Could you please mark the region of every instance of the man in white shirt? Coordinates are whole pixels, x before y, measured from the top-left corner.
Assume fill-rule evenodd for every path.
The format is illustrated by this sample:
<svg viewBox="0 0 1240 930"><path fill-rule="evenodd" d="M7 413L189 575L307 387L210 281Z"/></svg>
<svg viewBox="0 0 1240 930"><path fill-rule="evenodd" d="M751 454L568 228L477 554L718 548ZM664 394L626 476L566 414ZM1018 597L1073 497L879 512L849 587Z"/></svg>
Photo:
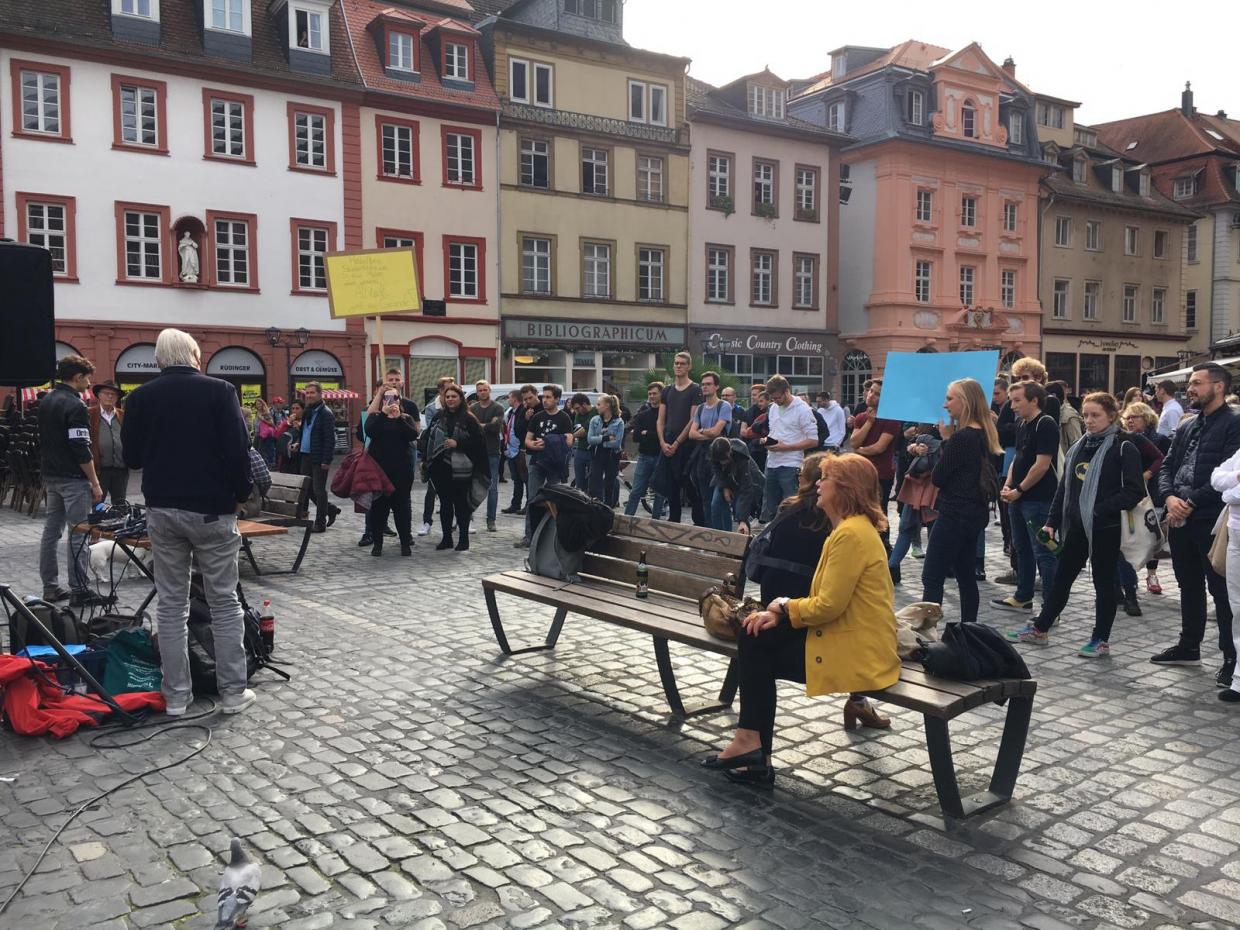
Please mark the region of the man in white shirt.
<svg viewBox="0 0 1240 930"><path fill-rule="evenodd" d="M1157 427L1157 433L1164 436L1172 437L1183 415L1183 408L1175 398L1175 383L1170 380L1165 380L1158 383L1155 390L1155 397L1162 405L1162 409Z"/></svg>
<svg viewBox="0 0 1240 930"><path fill-rule="evenodd" d="M823 391L817 394L817 414L824 422L828 430L828 435L821 446L826 450L838 452L845 440L847 415L843 408L832 398L829 392Z"/></svg>
<svg viewBox="0 0 1240 930"><path fill-rule="evenodd" d="M783 376L777 375L767 381L769 433L763 443L768 453L765 474L765 484L762 520L767 523L773 518L780 502L796 493L804 452L818 447L818 430L814 412L809 405L792 394L789 383Z"/></svg>
<svg viewBox="0 0 1240 930"><path fill-rule="evenodd" d="M113 507L127 503L127 491L129 471L124 462L121 431L124 414L116 405L124 393L112 380L106 380L94 386L93 391L99 406L92 406L88 412L90 428L91 449L98 479Z"/></svg>

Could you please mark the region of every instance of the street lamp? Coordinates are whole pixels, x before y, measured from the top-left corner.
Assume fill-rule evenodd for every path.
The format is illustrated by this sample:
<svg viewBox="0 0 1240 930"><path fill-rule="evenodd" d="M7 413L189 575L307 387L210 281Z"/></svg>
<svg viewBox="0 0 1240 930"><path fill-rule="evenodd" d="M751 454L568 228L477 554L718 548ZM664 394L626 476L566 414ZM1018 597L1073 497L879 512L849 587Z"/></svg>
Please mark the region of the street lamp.
<svg viewBox="0 0 1240 930"><path fill-rule="evenodd" d="M291 349L295 343L287 341L279 328L273 326L265 329L265 335L272 348L284 347L286 355L286 371L288 378L288 402L290 405L295 396L293 375L291 368ZM310 341L311 332L303 326L290 335L296 340L295 344L299 349L304 347Z"/></svg>

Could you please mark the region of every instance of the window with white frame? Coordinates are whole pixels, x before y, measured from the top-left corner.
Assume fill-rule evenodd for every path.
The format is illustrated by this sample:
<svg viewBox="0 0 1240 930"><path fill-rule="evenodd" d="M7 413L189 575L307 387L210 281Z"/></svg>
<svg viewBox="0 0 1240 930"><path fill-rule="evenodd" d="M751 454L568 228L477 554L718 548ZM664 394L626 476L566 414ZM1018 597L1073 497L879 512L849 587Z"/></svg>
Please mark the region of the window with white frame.
<svg viewBox="0 0 1240 930"><path fill-rule="evenodd" d="M1070 296L1070 281L1065 279L1055 279L1053 285L1053 319L1068 319L1070 314L1069 306Z"/></svg>
<svg viewBox="0 0 1240 930"><path fill-rule="evenodd" d="M1063 106L1056 104L1044 102L1038 102L1036 106L1037 120L1038 124L1046 127L1062 129L1064 124L1065 115Z"/></svg>
<svg viewBox="0 0 1240 930"><path fill-rule="evenodd" d="M119 88L120 123L121 141L126 144L153 147L158 146L159 140L158 109L158 92L155 87L121 84Z"/></svg>
<svg viewBox="0 0 1240 930"><path fill-rule="evenodd" d="M1124 240L1125 242L1125 256L1137 256L1139 253L1139 228L1135 226L1125 226Z"/></svg>
<svg viewBox="0 0 1240 930"><path fill-rule="evenodd" d="M1085 249L1092 251L1102 251L1102 225L1100 221L1086 221L1086 231Z"/></svg>
<svg viewBox="0 0 1240 930"><path fill-rule="evenodd" d="M794 307L801 308L812 308L817 306L817 279L818 257L813 255L805 254L797 254L794 258L794 272L793 287Z"/></svg>
<svg viewBox="0 0 1240 930"><path fill-rule="evenodd" d="M827 129L837 131L844 131L846 123L845 121L846 115L845 102L841 100L828 104L827 109Z"/></svg>
<svg viewBox="0 0 1240 930"><path fill-rule="evenodd" d="M961 109L961 118L962 134L967 138L974 138L976 135L976 113L975 109L970 102L966 102Z"/></svg>
<svg viewBox="0 0 1240 930"><path fill-rule="evenodd" d="M761 160L755 160L753 166L753 203L755 211L764 208L775 208L776 165L772 162Z"/></svg>
<svg viewBox="0 0 1240 930"><path fill-rule="evenodd" d="M408 33L391 30L388 34L388 67L393 69L412 72L414 68L414 37Z"/></svg>
<svg viewBox="0 0 1240 930"><path fill-rule="evenodd" d="M1138 176L1138 191L1140 196L1145 197L1150 197L1150 175L1148 171L1141 171Z"/></svg>
<svg viewBox="0 0 1240 930"><path fill-rule="evenodd" d="M976 267L962 264L959 271L959 298L963 306L974 306L975 300Z"/></svg>
<svg viewBox="0 0 1240 930"><path fill-rule="evenodd" d="M318 52L326 52L326 37L323 14L317 10L297 8L294 10L296 27L296 44L301 49Z"/></svg>
<svg viewBox="0 0 1240 930"><path fill-rule="evenodd" d="M162 225L159 213L126 210L123 215L125 263L125 274L128 279L157 281L162 279Z"/></svg>
<svg viewBox="0 0 1240 930"><path fill-rule="evenodd" d="M1009 144L1019 145L1023 144L1024 126L1025 113L1021 111L1014 110L1009 113L1008 123L1009 137Z"/></svg>
<svg viewBox="0 0 1240 930"><path fill-rule="evenodd" d="M329 230L321 227L299 226L297 230L298 270L298 290L306 291L313 290L326 290L325 256L329 246Z"/></svg>
<svg viewBox="0 0 1240 930"><path fill-rule="evenodd" d="M246 287L250 285L251 277L249 249L250 244L249 225L244 220L224 219L216 219L213 225L216 284L223 286Z"/></svg>
<svg viewBox="0 0 1240 930"><path fill-rule="evenodd" d="M543 107L552 107L554 103L554 70L552 65L536 62L531 64L532 78L532 93L530 101L534 106Z"/></svg>
<svg viewBox="0 0 1240 930"><path fill-rule="evenodd" d="M381 247L385 249L412 248L416 248L416 240L411 237L387 235L382 238Z"/></svg>
<svg viewBox="0 0 1240 930"><path fill-rule="evenodd" d="M530 103L530 64L528 60L517 58L509 58L509 97L513 102Z"/></svg>
<svg viewBox="0 0 1240 930"><path fill-rule="evenodd" d="M59 73L28 70L23 69L20 73L21 89L22 127L24 131L59 135L61 131L61 81Z"/></svg>
<svg viewBox="0 0 1240 930"><path fill-rule="evenodd" d="M749 114L755 116L779 119L783 119L786 99L786 90L765 87L755 84L750 84L748 90Z"/></svg>
<svg viewBox="0 0 1240 930"><path fill-rule="evenodd" d="M245 104L238 100L211 98L210 103L211 135L211 149L213 155L231 158L245 158L247 141L245 135Z"/></svg>
<svg viewBox="0 0 1240 930"><path fill-rule="evenodd" d="M583 278L583 297L610 298L612 292L611 283L611 244L587 242L582 246Z"/></svg>
<svg viewBox="0 0 1240 930"><path fill-rule="evenodd" d="M522 241L522 292L529 294L551 294L551 257L552 243L549 238L530 236L523 236Z"/></svg>
<svg viewBox="0 0 1240 930"><path fill-rule="evenodd" d="M1174 179L1173 192L1174 199L1186 199L1192 197L1195 193L1195 187L1196 175L1181 177Z"/></svg>
<svg viewBox="0 0 1240 930"><path fill-rule="evenodd" d="M444 47L444 78L467 81L471 80L469 64L469 46L463 43L453 42L445 42Z"/></svg>
<svg viewBox="0 0 1240 930"><path fill-rule="evenodd" d="M732 157L728 155L709 153L708 158L708 206L714 207L722 200L731 196Z"/></svg>
<svg viewBox="0 0 1240 930"><path fill-rule="evenodd" d="M905 120L912 125L921 126L924 120L924 95L922 91L916 90L909 90L905 97Z"/></svg>
<svg viewBox="0 0 1240 930"><path fill-rule="evenodd" d="M1186 229L1185 237L1186 243L1186 261L1191 262L1196 262L1199 260L1198 253L1198 230L1195 222L1189 224Z"/></svg>
<svg viewBox="0 0 1240 930"><path fill-rule="evenodd" d="M1086 159L1082 158L1077 158L1073 160L1072 166L1074 183L1084 186L1087 182L1087 173L1088 163Z"/></svg>
<svg viewBox="0 0 1240 930"><path fill-rule="evenodd" d="M1005 201L1003 208L1003 231L1012 233L1016 232L1018 220L1018 206L1016 202L1012 201Z"/></svg>
<svg viewBox="0 0 1240 930"><path fill-rule="evenodd" d="M564 8L566 12L576 15L605 22L614 23L618 22L617 15L619 7L619 0L564 0Z"/></svg>
<svg viewBox="0 0 1240 930"><path fill-rule="evenodd" d="M550 167L550 148L548 140L538 139L523 139L521 143L520 164L520 185L544 189L549 189Z"/></svg>
<svg viewBox="0 0 1240 930"><path fill-rule="evenodd" d="M582 193L603 196L609 195L609 152L604 149L582 146L581 152Z"/></svg>
<svg viewBox="0 0 1240 930"><path fill-rule="evenodd" d="M915 271L914 284L916 301L920 303L927 303L931 302L932 286L932 263L927 260L918 260L915 265Z"/></svg>
<svg viewBox="0 0 1240 930"><path fill-rule="evenodd" d="M639 200L658 203L664 200L664 161L661 156L645 155L639 155L637 159L637 196Z"/></svg>
<svg viewBox="0 0 1240 930"><path fill-rule="evenodd" d="M711 302L729 302L731 298L730 288L732 251L728 248L711 246L707 251L707 272L706 301Z"/></svg>
<svg viewBox="0 0 1240 930"><path fill-rule="evenodd" d="M664 127L667 123L667 86L630 79L628 83L628 103L629 121L647 123Z"/></svg>
<svg viewBox="0 0 1240 930"><path fill-rule="evenodd" d="M475 135L468 133L448 132L446 136L446 183L467 186L471 186L477 184L476 167Z"/></svg>
<svg viewBox="0 0 1240 930"><path fill-rule="evenodd" d="M247 31L244 13L244 0L211 0L211 28L221 30L243 33Z"/></svg>
<svg viewBox="0 0 1240 930"><path fill-rule="evenodd" d="M629 104L628 109L630 121L641 122L646 122L647 85L643 82L628 80Z"/></svg>
<svg viewBox="0 0 1240 930"><path fill-rule="evenodd" d="M1101 293L1101 283L1096 281L1087 281L1084 286L1084 296L1083 319L1093 321L1098 320L1099 305Z"/></svg>
<svg viewBox="0 0 1240 930"><path fill-rule="evenodd" d="M1120 166L1116 166L1112 168L1112 193L1124 193L1124 169Z"/></svg>
<svg viewBox="0 0 1240 930"><path fill-rule="evenodd" d="M818 170L812 167L798 166L796 170L795 185L795 195L796 217L800 219L817 219L817 204Z"/></svg>
<svg viewBox="0 0 1240 930"><path fill-rule="evenodd" d="M1005 269L1001 271L1000 288L1001 303L1004 308L1011 309L1015 308L1016 298L1016 271L1011 269Z"/></svg>
<svg viewBox="0 0 1240 930"><path fill-rule="evenodd" d="M144 18L153 18L152 8L152 4L151 0L120 0L120 12L126 15ZM156 16L158 9L156 6Z"/></svg>
<svg viewBox="0 0 1240 930"><path fill-rule="evenodd" d="M323 114L297 111L294 118L295 163L300 166L324 170L327 166L327 141L326 118Z"/></svg>
<svg viewBox="0 0 1240 930"><path fill-rule="evenodd" d="M1067 216L1057 216L1055 219L1055 245L1058 247L1071 247L1072 225L1072 218Z"/></svg>
<svg viewBox="0 0 1240 930"><path fill-rule="evenodd" d="M918 189L916 196L916 212L915 217L918 222L929 223L932 221L933 206L933 191L926 189Z"/></svg>
<svg viewBox="0 0 1240 930"><path fill-rule="evenodd" d="M664 277L665 269L665 249L640 246L638 250L638 299L642 301L661 302L665 299Z"/></svg>
<svg viewBox="0 0 1240 930"><path fill-rule="evenodd" d="M1168 234L1166 230L1156 230L1154 234L1153 247L1153 257L1156 259L1166 259L1168 250Z"/></svg>
<svg viewBox="0 0 1240 930"><path fill-rule="evenodd" d="M1138 286L1127 284L1124 286L1122 306L1122 320L1126 323L1137 323Z"/></svg>
<svg viewBox="0 0 1240 930"><path fill-rule="evenodd" d="M668 119L668 89L665 85L651 84L649 90L650 97L649 104L649 122L653 125L666 127Z"/></svg>
<svg viewBox="0 0 1240 930"><path fill-rule="evenodd" d="M387 123L381 125L382 151L382 173L386 177L413 179L414 149L413 129L410 125Z"/></svg>
<svg viewBox="0 0 1240 930"><path fill-rule="evenodd" d="M1154 288L1152 292L1151 317L1151 323L1156 324L1166 324L1166 319L1165 313L1166 293L1166 288Z"/></svg>
<svg viewBox="0 0 1240 930"><path fill-rule="evenodd" d="M1185 326L1189 329L1196 329L1197 325L1197 290L1189 290L1185 292Z"/></svg>
<svg viewBox="0 0 1240 930"><path fill-rule="evenodd" d="M966 195L961 198L961 215L960 224L964 227L972 227L976 226L977 209L977 200L975 197Z"/></svg>
<svg viewBox="0 0 1240 930"><path fill-rule="evenodd" d="M53 275L68 275L68 239L66 206L60 203L26 202L26 243L46 249L51 255Z"/></svg>
<svg viewBox="0 0 1240 930"><path fill-rule="evenodd" d="M450 242L448 248L449 280L448 297L458 299L477 299L480 293L479 280L480 272L478 259L479 249L475 243Z"/></svg>
<svg viewBox="0 0 1240 930"><path fill-rule="evenodd" d="M772 305L774 300L775 253L756 250L753 253L751 275L751 303L757 305Z"/></svg>

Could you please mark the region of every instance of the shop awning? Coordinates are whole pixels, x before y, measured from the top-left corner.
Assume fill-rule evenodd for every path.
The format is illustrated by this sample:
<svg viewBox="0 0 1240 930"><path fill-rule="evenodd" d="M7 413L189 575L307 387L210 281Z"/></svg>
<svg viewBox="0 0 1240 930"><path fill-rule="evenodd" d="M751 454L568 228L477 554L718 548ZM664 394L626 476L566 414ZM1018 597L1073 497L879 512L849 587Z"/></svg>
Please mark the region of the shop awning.
<svg viewBox="0 0 1240 930"><path fill-rule="evenodd" d="M21 389L21 398L23 402L27 404L35 402L38 398L39 393L49 390L51 388L39 387L29 387ZM89 404L95 400L93 393L89 387L86 391L81 394L83 401Z"/></svg>
<svg viewBox="0 0 1240 930"><path fill-rule="evenodd" d="M330 389L322 391L322 397L326 400L345 400L358 399L359 395L353 391L345 389Z"/></svg>
<svg viewBox="0 0 1240 930"><path fill-rule="evenodd" d="M1154 372L1147 376L1147 381L1153 383L1163 380L1169 380L1177 382L1187 381L1193 369L1190 365L1184 368L1168 372ZM1233 376L1240 372L1240 356L1231 358L1215 359L1206 360L1210 362L1232 370Z"/></svg>

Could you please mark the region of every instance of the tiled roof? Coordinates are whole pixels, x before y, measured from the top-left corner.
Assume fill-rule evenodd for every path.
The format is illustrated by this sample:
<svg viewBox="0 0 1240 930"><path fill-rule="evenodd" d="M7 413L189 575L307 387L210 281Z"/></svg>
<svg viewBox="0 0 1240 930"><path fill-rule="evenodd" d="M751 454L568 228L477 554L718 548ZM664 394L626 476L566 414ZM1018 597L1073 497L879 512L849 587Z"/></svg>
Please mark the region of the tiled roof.
<svg viewBox="0 0 1240 930"><path fill-rule="evenodd" d="M950 50L914 39L910 39L888 50L886 54L867 64L849 71L837 82L833 80L830 71L826 73L803 91L801 95L810 94L824 89L835 83L842 83L863 75L880 70L889 66L898 66L920 71L928 71L933 64L950 54Z"/></svg>
<svg viewBox="0 0 1240 930"><path fill-rule="evenodd" d="M440 78L440 63L427 36L437 26L475 32L472 27L459 20L445 19L437 14L420 12L416 7L402 8L404 12L421 19L427 24L420 37L421 72L419 82L394 79L386 75L376 40L367 27L377 17L393 9L390 0L340 0L337 6L343 10L352 38L352 49L363 83L370 89L415 99L495 110L500 106L479 48L475 42L473 67L474 90L463 90L444 86Z"/></svg>
<svg viewBox="0 0 1240 930"><path fill-rule="evenodd" d="M716 88L706 82L686 76L686 99L690 120L697 114L721 117L729 120L749 123L755 132L769 131L779 127L828 139L848 140L848 136L825 129L819 125L789 116L782 120L767 119L750 116L747 111L722 99L721 93L726 88ZM728 83L727 88L733 87L742 79ZM759 72L758 77L768 72Z"/></svg>
<svg viewBox="0 0 1240 930"><path fill-rule="evenodd" d="M1240 143L1228 136L1240 137L1235 121L1194 114L1193 118L1185 117L1179 108L1094 126L1100 139L1119 151L1152 164L1217 152L1229 155L1240 155ZM1222 140L1214 138L1206 133L1207 128L1214 129L1224 136ZM1137 145L1129 149L1129 144L1135 141Z"/></svg>
<svg viewBox="0 0 1240 930"><path fill-rule="evenodd" d="M1087 202L1118 209L1158 212L1165 215L1176 216L1188 221L1195 218L1197 214L1164 196L1152 187L1148 197L1143 197L1137 192L1126 188L1124 192L1118 193L1096 184L1085 186L1074 183L1070 168L1053 174L1043 179L1044 186L1058 197L1068 200Z"/></svg>
<svg viewBox="0 0 1240 930"><path fill-rule="evenodd" d="M497 16L502 14L511 7L515 5L520 0L471 0L472 5L477 12L483 16Z"/></svg>
<svg viewBox="0 0 1240 930"><path fill-rule="evenodd" d="M111 28L110 5L102 0L0 0L0 33L43 38L96 48L119 49L135 53L134 67L142 66L138 56L161 58L171 61L208 63L224 69L284 76L311 83L358 84L359 77L348 51L348 42L339 5L334 5L330 11L331 75L315 75L291 71L276 23L266 11L266 3L253 3L251 54L250 62L209 56L204 53L198 14L198 0L166 0L160 5L161 25L159 46L151 46L114 38Z"/></svg>

